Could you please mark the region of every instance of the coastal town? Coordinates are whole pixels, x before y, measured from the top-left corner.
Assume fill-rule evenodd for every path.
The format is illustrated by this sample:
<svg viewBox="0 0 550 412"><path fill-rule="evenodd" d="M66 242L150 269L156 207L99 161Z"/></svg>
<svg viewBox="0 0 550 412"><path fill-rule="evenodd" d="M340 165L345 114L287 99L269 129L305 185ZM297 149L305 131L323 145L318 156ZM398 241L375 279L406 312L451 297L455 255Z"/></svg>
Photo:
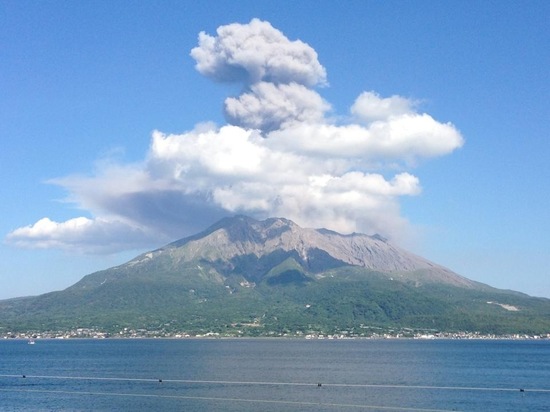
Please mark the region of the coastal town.
<svg viewBox="0 0 550 412"><path fill-rule="evenodd" d="M365 332L347 331L343 330L336 333L322 333L310 331L280 332L269 331L252 333L248 330L239 330L221 333L212 331L198 332L169 331L161 329L156 330L125 328L113 333L91 328L77 328L69 330L48 331L0 332L0 339L5 340L12 339L27 340L31 342L42 339L190 339L194 338L213 339L252 338L294 338L320 340L365 339L463 339L494 340L498 339L511 340L531 340L550 339L550 333L544 334L485 334L478 332L459 331L455 332L446 332L408 329L371 331Z"/></svg>

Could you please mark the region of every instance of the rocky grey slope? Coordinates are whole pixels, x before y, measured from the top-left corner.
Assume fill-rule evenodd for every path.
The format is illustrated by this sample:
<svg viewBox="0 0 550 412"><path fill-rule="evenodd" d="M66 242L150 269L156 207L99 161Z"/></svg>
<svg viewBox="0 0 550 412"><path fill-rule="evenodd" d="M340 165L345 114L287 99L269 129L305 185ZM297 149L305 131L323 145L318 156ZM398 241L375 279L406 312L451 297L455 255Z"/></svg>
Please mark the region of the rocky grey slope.
<svg viewBox="0 0 550 412"><path fill-rule="evenodd" d="M395 246L379 235L372 236L356 233L345 235L329 230L302 228L290 220L282 218L272 218L260 221L244 216L238 216L223 219L203 232L170 244L163 248L142 255L127 264L130 266L138 266L162 257L168 257L174 266L198 260L216 262L227 271L235 268L238 263L242 264L241 256L250 256L259 259L277 253L286 259L291 253L300 262L306 271L314 272L327 269L320 263L315 263L322 254L325 266L330 256L330 265L334 267L347 265L360 267L394 276L400 279L418 282L437 282L469 288L482 287L483 285L463 277L443 267Z"/></svg>

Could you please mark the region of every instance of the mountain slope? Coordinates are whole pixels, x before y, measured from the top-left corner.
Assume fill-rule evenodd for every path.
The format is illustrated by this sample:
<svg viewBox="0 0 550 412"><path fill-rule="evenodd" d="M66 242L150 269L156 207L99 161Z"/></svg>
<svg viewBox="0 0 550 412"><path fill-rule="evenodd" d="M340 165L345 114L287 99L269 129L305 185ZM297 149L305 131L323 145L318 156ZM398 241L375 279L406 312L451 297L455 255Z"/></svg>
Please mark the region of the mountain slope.
<svg viewBox="0 0 550 412"><path fill-rule="evenodd" d="M243 272L244 277L253 277L252 273L267 272L273 263L293 255L305 270L313 273L340 266L358 266L367 269L404 276L409 273L422 270L424 282L432 281L472 288L483 286L450 271L425 259L395 247L378 235L372 236L354 233L350 235L344 235L324 229L305 229L286 219L276 218L259 221L243 216L224 219L200 234L175 242L155 251L140 256L126 265L136 268L148 265L148 262L163 259L171 262L173 268L195 261L215 263L221 273L228 274L235 270Z"/></svg>
<svg viewBox="0 0 550 412"><path fill-rule="evenodd" d="M91 274L67 289L35 297L0 301L0 328L37 330L82 327L95 327L114 331L124 327L179 330L197 332L246 330L245 334L267 334L311 330L325 332L371 327L403 327L477 331L497 333L548 333L550 329L550 300L533 298L516 292L498 290L462 277L443 267L396 247L381 237L359 234L343 235L323 229L304 229L289 220L276 218L259 221L243 216L224 219L202 232L141 255L125 264Z"/></svg>

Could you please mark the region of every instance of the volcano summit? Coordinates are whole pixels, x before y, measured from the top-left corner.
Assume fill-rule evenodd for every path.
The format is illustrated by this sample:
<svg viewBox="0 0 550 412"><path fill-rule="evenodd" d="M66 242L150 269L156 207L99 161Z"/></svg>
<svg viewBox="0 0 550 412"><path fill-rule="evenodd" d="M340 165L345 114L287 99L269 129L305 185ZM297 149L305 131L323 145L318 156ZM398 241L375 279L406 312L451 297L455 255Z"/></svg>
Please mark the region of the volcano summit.
<svg viewBox="0 0 550 412"><path fill-rule="evenodd" d="M352 330L357 333L378 328L407 328L446 331L478 331L484 333L550 333L550 300L530 297L521 293L496 289L461 276L443 267L397 247L378 235L370 236L356 233L344 235L325 229L305 229L285 218L273 218L261 221L244 216L223 219L202 232L141 255L122 265L88 275L67 289L38 296L0 301L0 326L7 330L47 330L75 328L93 328L113 331L128 328L181 331L193 334L209 332L229 335L280 335L300 332L335 333Z"/></svg>

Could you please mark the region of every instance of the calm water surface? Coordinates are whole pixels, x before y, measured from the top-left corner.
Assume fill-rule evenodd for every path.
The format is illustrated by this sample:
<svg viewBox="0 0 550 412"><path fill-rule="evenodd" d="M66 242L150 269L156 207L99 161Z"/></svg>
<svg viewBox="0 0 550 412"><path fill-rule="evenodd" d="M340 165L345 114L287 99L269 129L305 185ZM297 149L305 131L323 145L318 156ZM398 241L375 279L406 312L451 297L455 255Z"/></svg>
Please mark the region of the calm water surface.
<svg viewBox="0 0 550 412"><path fill-rule="evenodd" d="M357 340L331 341L248 339L236 340L38 340L34 346L20 340L0 341L0 411L338 411L371 410L512 411L550 411L550 341Z"/></svg>

